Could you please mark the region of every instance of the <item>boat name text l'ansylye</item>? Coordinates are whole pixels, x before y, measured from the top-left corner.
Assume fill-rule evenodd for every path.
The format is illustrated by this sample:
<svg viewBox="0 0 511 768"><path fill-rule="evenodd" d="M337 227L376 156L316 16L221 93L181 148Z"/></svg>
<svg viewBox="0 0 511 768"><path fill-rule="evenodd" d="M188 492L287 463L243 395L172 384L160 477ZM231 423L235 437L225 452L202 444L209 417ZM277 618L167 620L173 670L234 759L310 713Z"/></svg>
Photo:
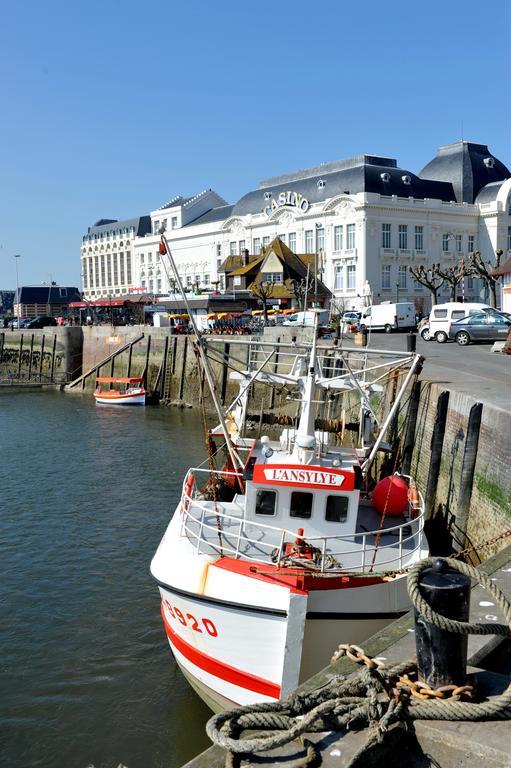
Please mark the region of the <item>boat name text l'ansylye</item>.
<svg viewBox="0 0 511 768"><path fill-rule="evenodd" d="M270 481L290 482L316 485L341 486L345 478L343 475L322 471L301 469L279 468L271 468L265 467L264 472L265 478Z"/></svg>

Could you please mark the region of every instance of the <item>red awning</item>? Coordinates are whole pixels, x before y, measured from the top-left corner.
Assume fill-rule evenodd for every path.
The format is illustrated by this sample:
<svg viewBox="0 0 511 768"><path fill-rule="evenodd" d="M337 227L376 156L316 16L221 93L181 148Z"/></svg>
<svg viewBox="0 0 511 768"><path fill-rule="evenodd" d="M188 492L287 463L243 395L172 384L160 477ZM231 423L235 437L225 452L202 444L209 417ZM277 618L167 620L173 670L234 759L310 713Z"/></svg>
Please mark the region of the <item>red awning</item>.
<svg viewBox="0 0 511 768"><path fill-rule="evenodd" d="M73 308L104 307L115 307L124 306L126 300L120 299L114 299L110 300L102 300L86 302L70 302L67 307Z"/></svg>

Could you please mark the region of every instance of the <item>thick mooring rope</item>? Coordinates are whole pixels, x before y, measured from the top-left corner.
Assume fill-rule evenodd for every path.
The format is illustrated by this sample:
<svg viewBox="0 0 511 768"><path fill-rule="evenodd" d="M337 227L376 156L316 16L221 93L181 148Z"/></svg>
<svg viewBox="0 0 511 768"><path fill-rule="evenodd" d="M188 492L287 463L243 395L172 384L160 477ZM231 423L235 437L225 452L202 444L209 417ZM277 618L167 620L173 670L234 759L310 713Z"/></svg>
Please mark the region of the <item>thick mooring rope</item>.
<svg viewBox="0 0 511 768"><path fill-rule="evenodd" d="M477 703L435 697L428 700L415 699L402 684L403 676L416 671L416 664L411 661L399 663L387 669L362 654L357 658L367 664L360 673L347 679L339 675L333 678L325 685L313 691L292 694L277 702L263 703L236 708L213 716L206 725L206 732L212 741L227 750L226 766L237 765L242 757L283 746L299 738L306 749L305 757L293 765L311 767L320 763L320 755L312 743L304 738L304 734L309 733L371 727L366 746L353 757L350 765L354 765L369 746L383 740L390 725L398 721L429 720L473 721L511 719L511 683L502 694ZM408 591L413 604L429 622L446 631L461 634L493 634L511 636L511 604L492 581L473 567L449 558L445 561L449 567L469 577L488 590L503 613L507 624L482 624L454 621L432 610L421 594L419 588L419 577L423 570L433 565L437 558L427 558L412 568L408 577ZM241 738L245 730L271 732L267 734ZM349 646L339 646L337 656L349 654Z"/></svg>

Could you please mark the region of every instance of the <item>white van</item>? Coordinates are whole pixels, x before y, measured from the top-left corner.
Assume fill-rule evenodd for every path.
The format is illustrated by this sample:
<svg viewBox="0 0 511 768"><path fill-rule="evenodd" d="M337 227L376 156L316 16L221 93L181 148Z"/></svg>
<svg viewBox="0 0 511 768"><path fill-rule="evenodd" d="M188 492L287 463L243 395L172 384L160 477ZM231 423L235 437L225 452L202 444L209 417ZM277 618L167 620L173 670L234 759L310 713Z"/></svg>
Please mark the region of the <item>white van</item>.
<svg viewBox="0 0 511 768"><path fill-rule="evenodd" d="M314 326L316 315L318 319L318 326L326 325L328 324L330 315L329 310L310 309L308 310L289 315L283 323L284 326Z"/></svg>
<svg viewBox="0 0 511 768"><path fill-rule="evenodd" d="M381 304L369 306L363 310L360 320L360 329L365 328L373 330L383 330L387 333L391 333L392 331L413 329L416 324L415 318L416 312L413 302L401 302L397 303L383 302Z"/></svg>
<svg viewBox="0 0 511 768"><path fill-rule="evenodd" d="M429 325L424 327L421 332L421 336L426 340L434 339L440 343L445 343L448 339L448 335L450 324L468 315L476 313L485 310L492 310L489 305L481 303L448 302L448 303L433 305L429 317Z"/></svg>

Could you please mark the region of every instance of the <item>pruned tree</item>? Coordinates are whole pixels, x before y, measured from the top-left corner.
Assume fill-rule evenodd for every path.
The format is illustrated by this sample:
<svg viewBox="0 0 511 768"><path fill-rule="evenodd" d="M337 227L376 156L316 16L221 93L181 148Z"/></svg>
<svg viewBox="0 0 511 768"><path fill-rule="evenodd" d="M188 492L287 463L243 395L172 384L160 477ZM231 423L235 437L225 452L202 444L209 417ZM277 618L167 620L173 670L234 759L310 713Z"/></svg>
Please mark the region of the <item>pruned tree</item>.
<svg viewBox="0 0 511 768"><path fill-rule="evenodd" d="M290 279L289 282L298 305L298 309L302 311L306 310L305 303L306 295L310 295L314 288L314 278L310 276L308 277L303 277L300 279Z"/></svg>
<svg viewBox="0 0 511 768"><path fill-rule="evenodd" d="M485 285L488 289L490 294L490 305L495 308L497 306L496 287L498 277L492 275L491 272L499 267L503 253L502 248L495 251L496 257L494 264L490 261L486 262L483 260L479 251L469 253L469 266L471 274L478 277Z"/></svg>
<svg viewBox="0 0 511 768"><path fill-rule="evenodd" d="M463 261L461 261L451 266L442 269L439 264L437 270L439 276L443 278L445 282L449 285L450 291L450 300L455 302L457 289L463 278L470 271L465 268Z"/></svg>
<svg viewBox="0 0 511 768"><path fill-rule="evenodd" d="M433 305L438 303L438 291L443 286L445 279L439 272L440 264L433 264L428 267L421 265L417 267L409 267L409 270L414 279L429 290L431 295L431 303Z"/></svg>
<svg viewBox="0 0 511 768"><path fill-rule="evenodd" d="M275 284L270 282L262 281L255 281L250 285L249 289L258 299L262 304L265 324L267 324L268 318L267 312L268 310L268 299L271 298L274 292Z"/></svg>

